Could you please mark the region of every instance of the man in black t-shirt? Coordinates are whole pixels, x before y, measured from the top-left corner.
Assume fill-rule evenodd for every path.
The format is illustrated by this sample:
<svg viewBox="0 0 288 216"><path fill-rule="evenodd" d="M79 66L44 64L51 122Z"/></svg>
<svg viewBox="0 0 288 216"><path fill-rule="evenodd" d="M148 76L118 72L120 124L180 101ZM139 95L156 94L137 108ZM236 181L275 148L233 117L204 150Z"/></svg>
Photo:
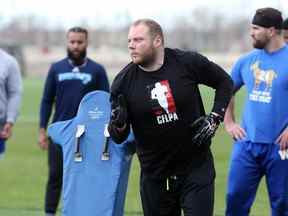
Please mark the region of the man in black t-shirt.
<svg viewBox="0 0 288 216"><path fill-rule="evenodd" d="M215 170L210 149L211 138L222 120L232 94L232 82L229 76L225 71L205 57L195 52L187 52L164 48L164 38L160 25L151 19L142 19L133 23L128 33L128 46L132 61L116 77L112 85L111 92L112 111L109 126L109 131L112 138L117 144L125 140L130 130L131 125L137 142L136 149L141 168L141 184L140 188L142 204L145 216L180 216L182 209L185 216L213 216ZM198 83L212 87L215 91L214 105L210 114L206 116L198 87Z"/></svg>

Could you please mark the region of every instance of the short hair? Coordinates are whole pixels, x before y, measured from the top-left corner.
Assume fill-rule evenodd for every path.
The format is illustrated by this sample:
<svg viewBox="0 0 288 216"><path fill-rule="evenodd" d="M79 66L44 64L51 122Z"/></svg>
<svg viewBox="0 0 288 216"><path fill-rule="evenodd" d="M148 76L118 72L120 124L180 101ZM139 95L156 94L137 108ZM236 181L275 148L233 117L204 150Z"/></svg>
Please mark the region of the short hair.
<svg viewBox="0 0 288 216"><path fill-rule="evenodd" d="M287 30L288 30L288 18L287 18L283 21L282 25L282 29Z"/></svg>
<svg viewBox="0 0 288 216"><path fill-rule="evenodd" d="M88 30L82 27L76 26L74 27L73 27L68 30L67 35L72 32L77 33L81 33L85 34L86 39L88 39Z"/></svg>
<svg viewBox="0 0 288 216"><path fill-rule="evenodd" d="M139 19L134 22L133 22L132 26L136 26L142 24L146 25L147 26L152 37L153 38L154 38L158 35L159 35L162 41L163 46L164 44L164 36L163 31L160 25L161 24L159 24L155 21L151 19L147 19L147 18L145 19Z"/></svg>

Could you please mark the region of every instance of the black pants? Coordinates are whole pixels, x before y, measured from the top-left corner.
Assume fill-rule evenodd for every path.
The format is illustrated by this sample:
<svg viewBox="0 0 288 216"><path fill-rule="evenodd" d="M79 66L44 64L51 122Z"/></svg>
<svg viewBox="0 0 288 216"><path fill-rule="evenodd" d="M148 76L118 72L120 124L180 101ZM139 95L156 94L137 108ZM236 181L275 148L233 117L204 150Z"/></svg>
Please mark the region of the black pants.
<svg viewBox="0 0 288 216"><path fill-rule="evenodd" d="M60 199L62 187L63 165L63 161L62 150L61 146L55 144L51 142L51 139L48 148L48 180L46 188L45 203L45 212L48 213L56 213L58 204Z"/></svg>
<svg viewBox="0 0 288 216"><path fill-rule="evenodd" d="M154 179L144 175L146 174L141 173L141 183L140 190L144 216L181 216L181 209L185 216L213 216L214 200L214 177L211 182L202 184L194 181L192 175L184 176L172 176L164 180Z"/></svg>

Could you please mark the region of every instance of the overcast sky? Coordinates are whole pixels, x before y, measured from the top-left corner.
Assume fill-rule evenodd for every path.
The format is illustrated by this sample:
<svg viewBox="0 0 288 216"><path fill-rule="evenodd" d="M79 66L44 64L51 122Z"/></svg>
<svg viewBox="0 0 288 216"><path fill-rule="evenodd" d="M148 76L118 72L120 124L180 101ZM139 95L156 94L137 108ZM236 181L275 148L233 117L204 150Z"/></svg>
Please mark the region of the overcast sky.
<svg viewBox="0 0 288 216"><path fill-rule="evenodd" d="M133 20L140 18L147 17L155 19L163 24L167 24L176 17L184 16L188 16L192 10L198 7L207 8L228 17L247 16L252 16L256 8L271 6L282 10L284 17L288 16L288 0L175 0L143 0L141 1L133 0L49 0L44 1L38 0L0 0L0 18L2 22L9 20L9 18L14 16L32 14L48 20L49 25L57 25L57 23L67 26L78 24L84 21L92 25L115 25L115 23L125 22L128 16Z"/></svg>

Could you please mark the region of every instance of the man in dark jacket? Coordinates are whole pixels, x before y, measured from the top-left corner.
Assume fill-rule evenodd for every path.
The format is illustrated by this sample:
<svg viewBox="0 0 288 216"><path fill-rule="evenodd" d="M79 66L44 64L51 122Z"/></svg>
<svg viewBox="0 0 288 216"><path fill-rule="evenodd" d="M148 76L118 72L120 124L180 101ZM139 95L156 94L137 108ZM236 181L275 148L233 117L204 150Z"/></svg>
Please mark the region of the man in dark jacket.
<svg viewBox="0 0 288 216"><path fill-rule="evenodd" d="M106 72L103 66L97 63L86 56L86 52L88 44L88 32L86 29L79 27L74 27L69 29L67 35L67 57L51 65L50 69L48 73L44 88L43 96L41 101L40 116L39 143L40 148L44 149L48 149L49 176L46 190L45 207L46 216L54 216L58 205L62 186L63 163L61 146L49 144L48 138L46 134L46 130L53 106L55 107L55 110L52 122L63 121L75 117L81 100L86 94L92 91L97 90L109 91L109 85Z"/></svg>

